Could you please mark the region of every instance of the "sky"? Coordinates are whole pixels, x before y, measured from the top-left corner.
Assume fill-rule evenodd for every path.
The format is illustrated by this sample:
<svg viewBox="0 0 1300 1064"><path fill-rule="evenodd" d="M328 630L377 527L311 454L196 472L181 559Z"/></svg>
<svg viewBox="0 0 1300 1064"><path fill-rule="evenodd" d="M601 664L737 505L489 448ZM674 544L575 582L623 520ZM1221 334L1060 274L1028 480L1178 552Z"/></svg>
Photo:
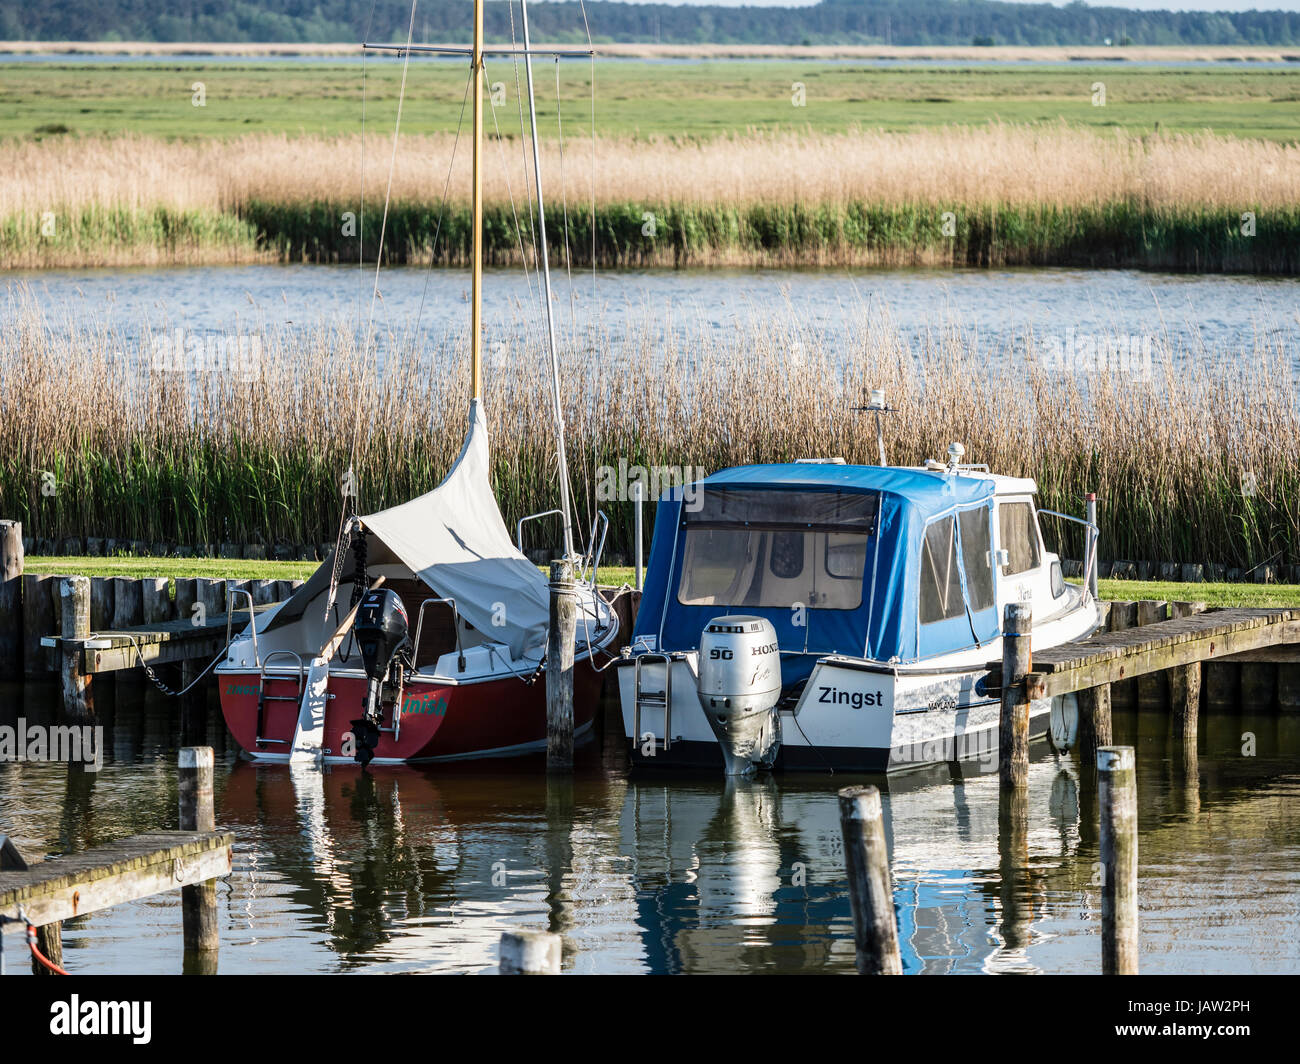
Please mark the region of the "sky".
<svg viewBox="0 0 1300 1064"><path fill-rule="evenodd" d="M1119 2L1097 2L1089 6L1120 7L1148 10L1206 10L1221 11L1270 10L1300 11L1300 0L1119 0ZM818 0L653 0L662 3L708 4L722 6L809 6ZM1060 6L1059 0L1049 0Z"/></svg>

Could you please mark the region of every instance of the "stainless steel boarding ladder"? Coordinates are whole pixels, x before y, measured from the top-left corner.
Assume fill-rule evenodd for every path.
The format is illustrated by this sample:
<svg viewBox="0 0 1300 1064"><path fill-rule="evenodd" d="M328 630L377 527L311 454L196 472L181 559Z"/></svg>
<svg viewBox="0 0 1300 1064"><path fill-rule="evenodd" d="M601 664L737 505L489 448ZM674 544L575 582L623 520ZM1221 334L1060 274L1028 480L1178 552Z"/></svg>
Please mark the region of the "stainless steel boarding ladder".
<svg viewBox="0 0 1300 1064"><path fill-rule="evenodd" d="M292 740L263 738L265 707L267 702L279 701L292 702L301 707L305 686L306 675L301 657L295 652L287 650L279 650L271 652L259 665L259 685L256 730L256 744L260 747L269 744L289 745ZM267 668L274 659L281 656L291 659L295 662L297 670L297 693L292 696L285 694L269 694L265 691L268 680L266 674ZM271 679L289 679L291 677L272 677Z"/></svg>
<svg viewBox="0 0 1300 1064"><path fill-rule="evenodd" d="M641 741L641 714L643 706L659 709L662 713L663 728L662 739L654 738L655 746L665 751L669 750L672 742L671 725L672 685L672 672L673 660L671 654L647 652L636 656L634 671L634 692L633 741L638 745ZM643 690L643 665L662 665L664 680L662 690Z"/></svg>

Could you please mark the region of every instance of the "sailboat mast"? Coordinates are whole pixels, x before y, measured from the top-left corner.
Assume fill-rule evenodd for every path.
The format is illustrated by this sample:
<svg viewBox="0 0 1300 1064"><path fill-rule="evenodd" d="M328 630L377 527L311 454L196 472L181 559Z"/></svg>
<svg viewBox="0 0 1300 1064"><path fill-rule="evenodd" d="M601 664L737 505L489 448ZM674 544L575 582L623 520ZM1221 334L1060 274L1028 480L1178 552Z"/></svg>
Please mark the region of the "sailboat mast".
<svg viewBox="0 0 1300 1064"><path fill-rule="evenodd" d="M471 399L481 399L482 309L482 249L483 231L482 174L482 144L483 124L482 101L483 51L483 0L474 0L472 60L473 101L472 116L473 133L472 142L472 182L471 205L472 216L471 343Z"/></svg>
<svg viewBox="0 0 1300 1064"><path fill-rule="evenodd" d="M552 383L563 528L563 544L566 559L574 557L570 488L567 463L559 365L551 289L539 146L526 0L520 0L533 161L538 210L538 239L541 269L542 289L552 375Z"/></svg>

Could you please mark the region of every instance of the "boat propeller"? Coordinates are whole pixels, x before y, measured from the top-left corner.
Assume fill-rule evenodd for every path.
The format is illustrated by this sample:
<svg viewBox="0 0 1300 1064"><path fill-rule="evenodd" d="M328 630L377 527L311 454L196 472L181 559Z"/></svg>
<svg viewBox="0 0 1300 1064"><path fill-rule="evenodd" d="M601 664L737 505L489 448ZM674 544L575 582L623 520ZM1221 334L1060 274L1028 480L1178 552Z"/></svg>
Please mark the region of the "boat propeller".
<svg viewBox="0 0 1300 1064"><path fill-rule="evenodd" d="M381 733L382 689L395 669L400 677L404 659L409 662L409 624L407 614L400 596L392 589L377 589L366 594L358 610L354 628L355 639L360 650L367 679L367 686L362 717L351 721L352 731L355 741L355 760L365 767L374 757Z"/></svg>

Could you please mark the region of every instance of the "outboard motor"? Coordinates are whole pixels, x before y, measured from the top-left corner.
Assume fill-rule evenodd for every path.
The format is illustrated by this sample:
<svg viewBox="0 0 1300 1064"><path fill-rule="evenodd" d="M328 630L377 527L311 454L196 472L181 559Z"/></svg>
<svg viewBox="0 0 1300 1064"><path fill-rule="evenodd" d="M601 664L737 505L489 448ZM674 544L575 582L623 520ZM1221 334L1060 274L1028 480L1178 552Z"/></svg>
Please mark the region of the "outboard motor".
<svg viewBox="0 0 1300 1064"><path fill-rule="evenodd" d="M774 627L767 620L751 616L721 616L710 621L701 636L697 693L704 713L721 746L727 775L748 775L758 767L771 768L781 744L780 720L775 708L782 692L779 647Z"/></svg>
<svg viewBox="0 0 1300 1064"><path fill-rule="evenodd" d="M388 681L395 661L409 644L409 621L403 602L397 593L389 589L377 589L367 593L361 601L353 628L354 638L360 650L368 683L362 717L351 722L356 744L355 760L366 766L373 758L380 734L381 695L383 684Z"/></svg>

